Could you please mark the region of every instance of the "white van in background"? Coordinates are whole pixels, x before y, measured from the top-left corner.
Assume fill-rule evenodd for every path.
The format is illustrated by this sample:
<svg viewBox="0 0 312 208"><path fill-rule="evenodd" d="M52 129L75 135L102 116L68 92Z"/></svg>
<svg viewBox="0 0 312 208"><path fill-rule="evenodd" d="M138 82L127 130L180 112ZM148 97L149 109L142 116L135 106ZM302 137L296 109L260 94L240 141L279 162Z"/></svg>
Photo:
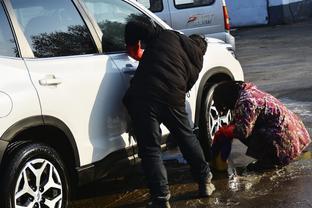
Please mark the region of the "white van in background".
<svg viewBox="0 0 312 208"><path fill-rule="evenodd" d="M195 34L202 34L206 36L216 38L221 40L231 45L233 50L235 50L235 39L230 33L230 29L229 18L226 7L225 0L136 0L154 13L174 29L182 32L188 35Z"/></svg>

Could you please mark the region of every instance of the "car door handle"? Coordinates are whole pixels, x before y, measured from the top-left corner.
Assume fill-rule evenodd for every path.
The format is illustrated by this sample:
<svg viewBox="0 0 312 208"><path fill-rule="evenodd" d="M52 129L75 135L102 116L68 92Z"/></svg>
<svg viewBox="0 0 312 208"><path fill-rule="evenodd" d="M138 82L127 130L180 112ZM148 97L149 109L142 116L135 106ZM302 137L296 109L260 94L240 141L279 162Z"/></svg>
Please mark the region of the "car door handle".
<svg viewBox="0 0 312 208"><path fill-rule="evenodd" d="M136 68L131 64L126 64L126 66L124 68L123 73L131 76L135 74L136 70Z"/></svg>
<svg viewBox="0 0 312 208"><path fill-rule="evenodd" d="M43 86L54 86L58 85L62 83L61 79L55 77L55 75L46 75L48 76L44 76L46 77L44 78L40 80L39 79L39 84Z"/></svg>

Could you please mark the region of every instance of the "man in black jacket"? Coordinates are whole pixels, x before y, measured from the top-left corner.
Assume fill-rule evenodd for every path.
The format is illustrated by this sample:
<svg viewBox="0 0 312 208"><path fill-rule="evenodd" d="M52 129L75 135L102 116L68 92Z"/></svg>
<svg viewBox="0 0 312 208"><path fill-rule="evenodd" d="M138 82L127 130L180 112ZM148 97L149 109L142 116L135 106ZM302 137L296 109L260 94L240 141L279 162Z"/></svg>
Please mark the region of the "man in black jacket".
<svg viewBox="0 0 312 208"><path fill-rule="evenodd" d="M172 135L176 139L180 149L184 157L190 165L191 171L193 177L199 185L199 196L204 197L211 195L215 188L211 181L212 176L208 164L204 158L203 152L189 122L187 113L185 107L185 95L192 87L196 81L203 65L203 56L207 48L207 42L200 35L192 35L190 38L175 31L159 29L152 24L136 21L127 23L125 30L125 39L129 55L134 58L140 61L139 65L124 98L124 103L132 120L134 133L136 137L140 156L142 160L142 166L146 176L152 200L151 207L170 207L169 201L170 195L167 178L167 174L161 156L161 137L160 124L163 123L169 130ZM140 49L141 44L145 45L145 49L143 55Z"/></svg>

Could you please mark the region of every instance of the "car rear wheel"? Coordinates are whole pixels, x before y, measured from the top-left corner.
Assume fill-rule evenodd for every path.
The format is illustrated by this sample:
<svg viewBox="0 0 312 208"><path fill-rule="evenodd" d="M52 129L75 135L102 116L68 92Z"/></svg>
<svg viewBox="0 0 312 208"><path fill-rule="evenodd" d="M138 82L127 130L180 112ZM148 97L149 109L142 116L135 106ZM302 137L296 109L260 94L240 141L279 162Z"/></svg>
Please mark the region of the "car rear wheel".
<svg viewBox="0 0 312 208"><path fill-rule="evenodd" d="M26 144L26 145L13 152L8 158L10 158L5 169L2 191L3 193L3 207L8 208L19 208L23 207L40 208L63 208L67 207L69 197L69 185L65 167L64 164L56 151L52 148L44 144Z"/></svg>
<svg viewBox="0 0 312 208"><path fill-rule="evenodd" d="M206 160L210 162L211 156L210 149L214 135L218 130L221 126L225 125L230 123L232 116L230 109L226 109L222 112L218 111L214 104L213 95L214 91L218 84L212 84L207 86L206 90L204 92L202 105L201 110L199 128L200 126L200 143L204 152Z"/></svg>

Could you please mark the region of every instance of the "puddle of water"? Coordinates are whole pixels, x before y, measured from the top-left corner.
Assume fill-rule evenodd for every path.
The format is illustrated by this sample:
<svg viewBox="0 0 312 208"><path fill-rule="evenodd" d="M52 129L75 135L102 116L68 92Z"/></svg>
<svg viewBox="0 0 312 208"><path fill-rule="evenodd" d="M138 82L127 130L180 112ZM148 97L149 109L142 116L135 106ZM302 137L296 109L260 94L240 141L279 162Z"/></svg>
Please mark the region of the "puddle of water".
<svg viewBox="0 0 312 208"><path fill-rule="evenodd" d="M310 151L305 152L295 161L289 165L280 169L259 173L247 172L245 166L238 166L234 161L239 160L245 164L248 164L248 158L243 157L244 154L238 146L235 150L241 154L235 154L234 157L230 159L227 172L214 172L213 182L218 190L208 199L191 199L196 191L196 187L192 182L180 184L183 179L179 176L174 178L180 178L175 182L179 183L171 187L172 192L179 195L187 193L184 198L176 198L173 203L177 205L176 207L193 207L198 208L205 207L209 207L213 208L218 207L251 207L249 200L255 206L263 199L270 201L272 194L275 194L275 190L280 190L281 195L279 200L279 198L267 203L268 205L276 203L280 203L284 200L289 200L287 197L293 192L288 190L284 191L282 187L288 187L288 183L298 183L293 187L293 191L309 190L310 189L305 182L300 181L309 177L312 170L312 152ZM172 154L163 155L163 158L169 160L177 160L177 166L185 164L179 151L177 151ZM299 196L293 203L294 205L306 204L303 207L310 203L307 196L302 197L302 200ZM265 203L262 207L266 207Z"/></svg>
<svg viewBox="0 0 312 208"><path fill-rule="evenodd" d="M267 201L265 207L277 203L281 203L284 201L288 201L285 205L292 203L292 206L285 206L288 207L312 207L310 199L312 199L312 195L310 191L311 180L312 175L310 174L312 170L312 151L307 151L300 156L297 161L295 161L288 165L282 168L261 173L246 172L245 167L232 167L234 175L229 175L229 178L223 180L228 180L227 186L223 184L221 195L215 198L214 204L222 207L252 207L251 204L257 205L258 202ZM293 195L293 192L297 193L293 201L290 200L289 196ZM278 195L278 197L273 200L273 195ZM305 181L310 181L309 184ZM287 189L282 188L287 186ZM279 190L277 193L274 191ZM303 191L302 195L299 194ZM287 190L291 188L293 190ZM220 188L219 184L218 188Z"/></svg>
<svg viewBox="0 0 312 208"><path fill-rule="evenodd" d="M237 206L241 203L240 202L230 199L225 199L215 198L214 205L217 205L219 208L219 206L223 206L230 207Z"/></svg>
<svg viewBox="0 0 312 208"><path fill-rule="evenodd" d="M248 164L243 152L239 149L234 149L240 154L235 154L229 162L229 167L227 172L214 173L213 183L215 184L216 190L211 197L199 199L196 197L197 191L197 186L193 181L190 175L188 166L182 161L184 160L179 151L175 151L162 155L166 161L172 198L171 203L173 208L218 208L237 207L241 208L258 207L285 207L290 208L294 207L307 208L312 208L312 196L310 190L312 186L312 154L311 149L300 156L298 160L283 168L262 173L247 172L244 165L234 163L238 160L243 161L244 164ZM86 199L72 205L71 208L82 208L86 207L93 208L103 208L107 207L120 208L134 208L145 207L149 197L148 192L144 183L140 182L142 179L139 174L131 174L125 180L121 180L116 186L116 182L109 185L105 183L99 184L92 190L109 188L107 189L111 190L115 187L116 191L101 191L102 195L92 199ZM137 183L141 183L144 185L138 185Z"/></svg>

